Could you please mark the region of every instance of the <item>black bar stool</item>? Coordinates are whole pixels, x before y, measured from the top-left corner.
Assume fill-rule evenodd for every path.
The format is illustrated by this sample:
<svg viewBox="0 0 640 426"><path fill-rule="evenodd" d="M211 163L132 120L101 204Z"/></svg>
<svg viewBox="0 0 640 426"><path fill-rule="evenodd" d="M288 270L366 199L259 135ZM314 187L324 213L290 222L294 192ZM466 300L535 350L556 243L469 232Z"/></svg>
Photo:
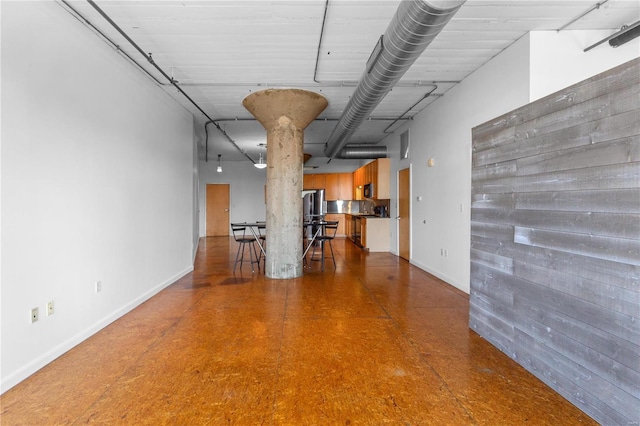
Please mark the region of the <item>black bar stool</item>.
<svg viewBox="0 0 640 426"><path fill-rule="evenodd" d="M339 221L327 221L325 222L321 222L320 226L322 227L319 235L317 236L315 241L320 243L321 249L321 259L314 259L314 257L317 245L314 245L313 251L311 257L312 260L321 260L321 270L324 271L325 243L328 242L330 249L333 262L335 269L336 265L334 254L332 247L332 241L335 237L337 230Z"/></svg>
<svg viewBox="0 0 640 426"><path fill-rule="evenodd" d="M265 266L266 258L266 254L264 258L263 257L263 249L266 253L266 222L258 221L257 223L258 235L262 249L258 253L258 267L260 267L260 260L264 259L263 264L263 270L266 270L266 264Z"/></svg>
<svg viewBox="0 0 640 426"><path fill-rule="evenodd" d="M240 223L232 223L231 226L234 238L235 241L239 243L239 245L234 264L234 275L238 261L242 265L244 259L245 251L248 247L252 272L255 273L253 264L258 263L258 271L260 267L258 255L255 247L256 241L254 237L251 233L247 234L246 231L247 225Z"/></svg>

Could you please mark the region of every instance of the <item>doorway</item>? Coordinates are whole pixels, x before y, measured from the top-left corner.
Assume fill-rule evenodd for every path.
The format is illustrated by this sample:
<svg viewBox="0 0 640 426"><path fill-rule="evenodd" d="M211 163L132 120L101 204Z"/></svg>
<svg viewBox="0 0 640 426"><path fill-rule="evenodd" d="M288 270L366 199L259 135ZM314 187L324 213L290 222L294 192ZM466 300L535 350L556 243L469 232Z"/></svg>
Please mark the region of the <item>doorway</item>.
<svg viewBox="0 0 640 426"><path fill-rule="evenodd" d="M206 184L206 236L228 236L230 224L229 221L229 184Z"/></svg>
<svg viewBox="0 0 640 426"><path fill-rule="evenodd" d="M405 260L410 261L410 168L399 170L398 175L398 224L399 256Z"/></svg>

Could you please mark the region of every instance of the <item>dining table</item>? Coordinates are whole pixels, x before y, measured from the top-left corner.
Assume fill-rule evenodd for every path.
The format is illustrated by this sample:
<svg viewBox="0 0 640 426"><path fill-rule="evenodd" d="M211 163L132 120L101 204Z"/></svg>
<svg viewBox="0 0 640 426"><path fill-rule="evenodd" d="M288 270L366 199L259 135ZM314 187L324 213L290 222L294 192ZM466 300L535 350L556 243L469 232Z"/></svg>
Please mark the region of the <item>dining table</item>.
<svg viewBox="0 0 640 426"><path fill-rule="evenodd" d="M322 232L323 227L326 226L327 222L322 220L303 221L303 229L310 226L313 229L312 234L305 248L301 259L305 258L309 250L313 245L316 239ZM261 236L260 229L266 229L266 222L245 222L238 224L248 228L254 237L263 255L266 257L266 252L260 238Z"/></svg>

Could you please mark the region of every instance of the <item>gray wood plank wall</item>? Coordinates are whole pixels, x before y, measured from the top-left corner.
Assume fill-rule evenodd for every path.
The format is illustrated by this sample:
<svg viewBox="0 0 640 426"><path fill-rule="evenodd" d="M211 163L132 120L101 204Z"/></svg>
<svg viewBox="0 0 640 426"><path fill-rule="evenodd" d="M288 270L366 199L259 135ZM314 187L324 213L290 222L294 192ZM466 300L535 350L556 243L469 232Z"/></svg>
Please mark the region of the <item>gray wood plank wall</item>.
<svg viewBox="0 0 640 426"><path fill-rule="evenodd" d="M596 420L602 424L638 425L640 421L640 59L636 59L483 124L473 129L473 169L472 174L470 327Z"/></svg>

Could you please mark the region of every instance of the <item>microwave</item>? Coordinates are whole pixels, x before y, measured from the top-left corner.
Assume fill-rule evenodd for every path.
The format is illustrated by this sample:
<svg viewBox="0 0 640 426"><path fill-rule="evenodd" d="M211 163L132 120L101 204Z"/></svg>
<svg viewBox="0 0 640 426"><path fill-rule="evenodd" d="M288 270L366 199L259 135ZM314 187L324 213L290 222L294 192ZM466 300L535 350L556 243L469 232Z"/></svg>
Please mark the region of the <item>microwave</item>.
<svg viewBox="0 0 640 426"><path fill-rule="evenodd" d="M363 194L364 198L374 198L374 185L371 183L367 184L366 183L363 187Z"/></svg>

